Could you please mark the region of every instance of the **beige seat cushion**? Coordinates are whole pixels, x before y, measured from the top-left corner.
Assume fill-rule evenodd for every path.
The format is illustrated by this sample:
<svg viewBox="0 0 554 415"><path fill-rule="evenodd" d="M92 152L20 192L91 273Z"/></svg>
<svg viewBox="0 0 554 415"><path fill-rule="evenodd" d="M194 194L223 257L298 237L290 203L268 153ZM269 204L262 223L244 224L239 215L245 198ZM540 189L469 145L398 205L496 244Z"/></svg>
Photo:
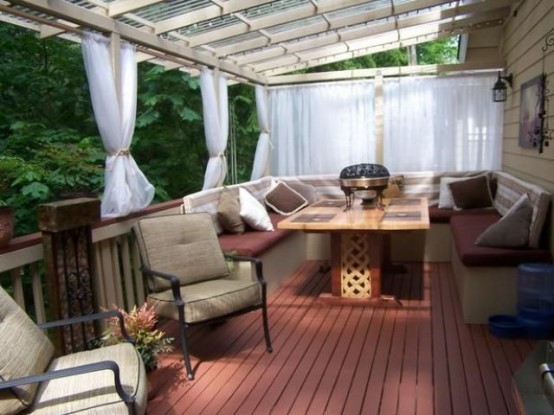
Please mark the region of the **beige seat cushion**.
<svg viewBox="0 0 554 415"><path fill-rule="evenodd" d="M36 401L33 406L33 414L59 414L78 413L116 415L129 413L128 407L120 398L115 390L112 371L100 371L91 373L61 378L42 383L37 393ZM141 357L130 343L122 343L116 345L89 351L80 352L54 359L48 369L50 371L63 369L106 360L111 360L119 364L122 385L125 391L136 398L135 406L137 415L144 414L146 409L147 393L147 381L144 367Z"/></svg>
<svg viewBox="0 0 554 415"><path fill-rule="evenodd" d="M144 265L151 269L174 275L179 279L181 285L185 285L206 280L224 277L229 274L228 268L219 244L210 214L200 213L181 215L170 215L141 219L134 228ZM169 282L156 278L150 288L154 291L162 291L169 288Z"/></svg>
<svg viewBox="0 0 554 415"><path fill-rule="evenodd" d="M13 299L0 287L0 378L5 380L43 373L52 358L54 348L50 341ZM0 414L11 414L19 412L31 404L35 396L38 384L31 384L12 389L13 393L6 391L0 392Z"/></svg>
<svg viewBox="0 0 554 415"><path fill-rule="evenodd" d="M257 282L222 279L203 282L188 286L181 287L181 294L185 303L185 319L187 323L196 323L234 312L249 306L261 304L261 285ZM154 293L149 296L148 301L155 308L158 315L168 318L178 320L177 308L174 304L171 289L163 292Z"/></svg>

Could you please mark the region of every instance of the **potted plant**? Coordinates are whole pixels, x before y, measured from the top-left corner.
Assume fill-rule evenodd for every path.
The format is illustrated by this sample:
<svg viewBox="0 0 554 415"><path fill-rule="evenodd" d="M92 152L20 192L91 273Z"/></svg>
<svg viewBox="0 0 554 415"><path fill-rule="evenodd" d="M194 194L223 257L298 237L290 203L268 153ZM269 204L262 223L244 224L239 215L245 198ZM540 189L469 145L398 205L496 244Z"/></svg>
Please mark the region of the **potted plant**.
<svg viewBox="0 0 554 415"><path fill-rule="evenodd" d="M154 370L158 364L159 354L168 352L172 350L171 342L174 338L166 337L164 332L156 328L157 322L157 318L154 309L146 303L139 308L135 306L129 313L120 309L121 313L123 314L126 331L135 341L134 346L142 358L147 372ZM100 346L110 345L126 341L121 332L118 319L113 317L109 322L109 327L103 334L100 340Z"/></svg>

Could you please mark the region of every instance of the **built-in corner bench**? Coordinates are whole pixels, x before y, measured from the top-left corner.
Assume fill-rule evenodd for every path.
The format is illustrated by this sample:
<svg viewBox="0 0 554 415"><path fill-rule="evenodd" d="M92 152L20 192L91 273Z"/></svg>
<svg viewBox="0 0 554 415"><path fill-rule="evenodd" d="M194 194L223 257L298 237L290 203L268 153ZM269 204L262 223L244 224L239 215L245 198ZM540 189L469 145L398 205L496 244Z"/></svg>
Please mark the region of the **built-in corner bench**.
<svg viewBox="0 0 554 415"><path fill-rule="evenodd" d="M517 277L517 266L524 262L552 262L551 252L539 241L546 240L541 233L550 204L550 194L539 187L502 172L451 172L445 173L417 172L404 174L404 186L401 192L404 197L426 197L429 201L431 226L430 230L391 234L391 260L396 261L446 261L452 263L464 319L468 323L486 323L489 315L515 313ZM271 212L270 216L276 230L272 232L248 231L243 234L220 233L219 239L224 252L257 256L263 260L264 270L270 293L306 259L327 259L329 254L329 240L326 234L315 234L277 229L276 223L284 217ZM500 218L524 193L528 193L533 209L533 247L512 249L476 246L474 242L477 236ZM457 210L436 208L440 193L440 182L442 177L471 177L487 173L495 184L494 209ZM278 180L287 183L301 183L312 187L319 198L344 198L336 175L318 175L297 177L265 178L227 187L233 190L243 187L262 202L273 181ZM183 198L183 213L208 212L213 215L216 228L221 229L217 221L217 210L222 188L201 191ZM240 269L239 274L249 275L250 269Z"/></svg>
<svg viewBox="0 0 554 415"><path fill-rule="evenodd" d="M547 239L543 228L551 203L551 195L539 186L523 181L507 173L494 171L488 172L410 173L406 174L404 195L426 195L431 203L430 212L431 229L423 233L408 235L393 235L392 248L394 261L418 261L451 262L465 323L486 324L488 317L495 314L515 314L517 298L517 268L519 264L527 262L552 262L552 254L547 248ZM476 238L502 217L523 194L527 194L533 208L528 247L510 248L479 246L475 244ZM494 186L493 209L475 209L465 210L441 209L436 206L439 200L440 182L442 177L471 177L487 173ZM421 247L421 251L410 250L412 246Z"/></svg>

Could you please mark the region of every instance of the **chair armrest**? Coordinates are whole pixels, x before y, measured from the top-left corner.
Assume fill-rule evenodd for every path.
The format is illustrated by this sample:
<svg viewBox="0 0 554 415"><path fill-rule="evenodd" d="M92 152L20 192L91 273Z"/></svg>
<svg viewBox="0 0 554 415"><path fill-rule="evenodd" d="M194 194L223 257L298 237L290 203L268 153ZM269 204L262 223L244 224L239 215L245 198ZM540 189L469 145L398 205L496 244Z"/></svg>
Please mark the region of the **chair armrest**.
<svg viewBox="0 0 554 415"><path fill-rule="evenodd" d="M151 275L159 277L166 280L170 283L175 302L179 306L184 305L184 302L181 296L180 291L180 283L177 277L174 275L150 269L144 266L142 268L142 272L147 275Z"/></svg>
<svg viewBox="0 0 554 415"><path fill-rule="evenodd" d="M8 389L22 385L42 382L65 377L105 370L111 370L114 375L114 384L116 391L120 397L126 404L130 405L135 402L135 398L124 391L121 383L119 366L113 361L101 361L94 363L88 364L34 375L11 379L6 381L0 381L0 390Z"/></svg>
<svg viewBox="0 0 554 415"><path fill-rule="evenodd" d="M225 258L236 262L241 261L245 261L254 264L256 276L259 282L264 286L267 285L263 275L263 263L261 259L256 257L245 256L239 255L224 254Z"/></svg>
<svg viewBox="0 0 554 415"><path fill-rule="evenodd" d="M127 341L133 344L137 341L127 334L126 327L125 327L123 314L118 310L108 310L108 311L78 316L60 320L56 320L38 324L38 327L42 329L47 329L66 326L70 325L99 320L116 317L118 318L119 323L122 334Z"/></svg>

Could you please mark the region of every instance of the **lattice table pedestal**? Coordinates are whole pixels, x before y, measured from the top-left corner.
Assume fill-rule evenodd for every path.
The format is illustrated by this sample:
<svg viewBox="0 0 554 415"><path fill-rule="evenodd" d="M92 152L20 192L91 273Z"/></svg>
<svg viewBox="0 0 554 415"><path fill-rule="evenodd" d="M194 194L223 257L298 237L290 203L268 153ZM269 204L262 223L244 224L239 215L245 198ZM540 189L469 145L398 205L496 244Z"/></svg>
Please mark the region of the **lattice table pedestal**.
<svg viewBox="0 0 554 415"><path fill-rule="evenodd" d="M400 305L395 299L382 296L381 291L381 279L384 248L384 234L380 232L332 232L331 238L331 295L321 296L327 302L354 305L372 305L395 306Z"/></svg>

